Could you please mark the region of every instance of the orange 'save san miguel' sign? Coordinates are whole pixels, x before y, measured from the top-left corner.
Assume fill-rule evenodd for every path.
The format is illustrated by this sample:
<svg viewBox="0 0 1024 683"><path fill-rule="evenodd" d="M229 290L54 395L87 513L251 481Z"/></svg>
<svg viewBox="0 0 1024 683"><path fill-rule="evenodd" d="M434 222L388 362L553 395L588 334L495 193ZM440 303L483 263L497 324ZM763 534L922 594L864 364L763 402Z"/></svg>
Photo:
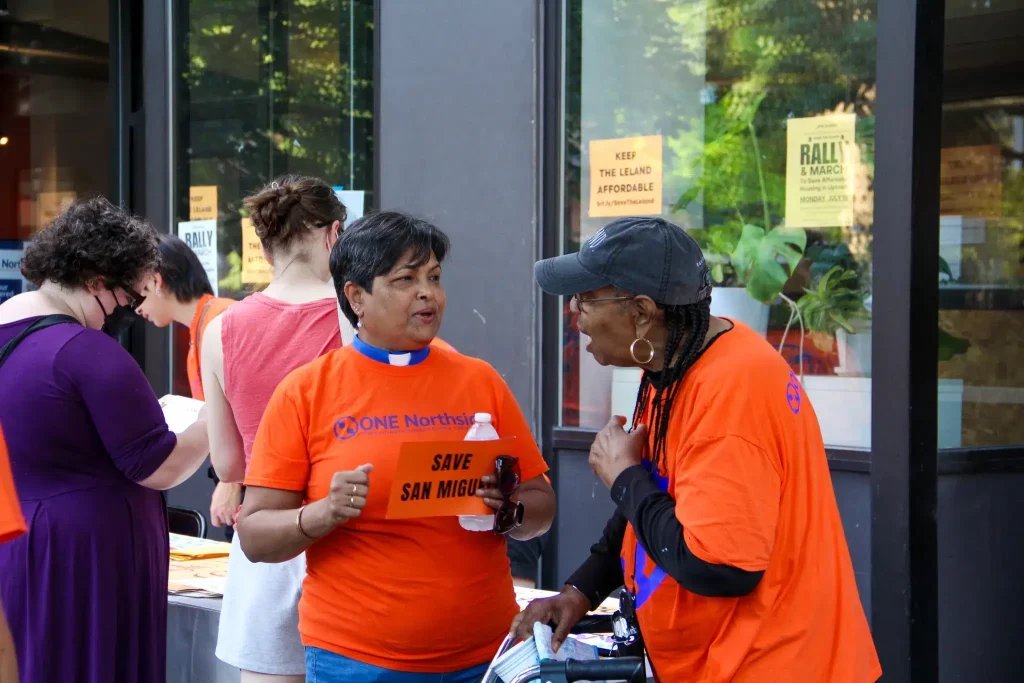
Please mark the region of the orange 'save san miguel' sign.
<svg viewBox="0 0 1024 683"><path fill-rule="evenodd" d="M514 455L515 439L502 439L494 441L411 442L402 444L392 486L386 517L390 519L403 519L439 516L482 515L494 513L475 494L477 489L482 488L481 477L494 473L494 462L498 455Z"/></svg>

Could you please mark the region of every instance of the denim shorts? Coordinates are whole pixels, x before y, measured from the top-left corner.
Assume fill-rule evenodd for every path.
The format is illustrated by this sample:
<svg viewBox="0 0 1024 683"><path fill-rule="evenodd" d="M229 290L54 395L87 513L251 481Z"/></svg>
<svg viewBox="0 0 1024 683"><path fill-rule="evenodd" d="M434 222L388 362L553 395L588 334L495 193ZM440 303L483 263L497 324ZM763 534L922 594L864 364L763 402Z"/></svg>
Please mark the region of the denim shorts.
<svg viewBox="0 0 1024 683"><path fill-rule="evenodd" d="M306 683L480 683L490 662L459 671L438 674L402 672L369 665L326 650L314 647L306 647Z"/></svg>

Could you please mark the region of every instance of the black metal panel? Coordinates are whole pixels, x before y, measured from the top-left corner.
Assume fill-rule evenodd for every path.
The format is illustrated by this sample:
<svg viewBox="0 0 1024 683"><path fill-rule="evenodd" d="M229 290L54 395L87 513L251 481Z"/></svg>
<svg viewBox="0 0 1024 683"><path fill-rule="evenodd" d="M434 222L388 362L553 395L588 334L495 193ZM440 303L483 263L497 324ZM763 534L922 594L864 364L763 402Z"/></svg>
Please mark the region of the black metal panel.
<svg viewBox="0 0 1024 683"><path fill-rule="evenodd" d="M1007 311L1024 311L1024 290L1016 287L979 287L940 288L940 309L945 310L984 310Z"/></svg>
<svg viewBox="0 0 1024 683"><path fill-rule="evenodd" d="M135 213L145 215L145 203L144 198L145 176L145 110L141 94L137 92L143 80L137 73L144 68L140 58L143 39L142 6L125 0L110 0L109 91L112 128L111 145L111 201ZM146 368L146 342L147 330L144 322L139 320L119 340L142 367Z"/></svg>
<svg viewBox="0 0 1024 683"><path fill-rule="evenodd" d="M879 3L878 32L874 256L872 443L872 625L887 682L936 681L938 677L938 599L936 514L938 251L940 140L944 22L944 3L927 0L888 0Z"/></svg>
<svg viewBox="0 0 1024 683"><path fill-rule="evenodd" d="M1024 472L1024 445L1015 447L997 447L966 449L950 449L938 451L938 475L1016 473Z"/></svg>
<svg viewBox="0 0 1024 683"><path fill-rule="evenodd" d="M872 608L871 581L872 574L871 557L871 480L866 471L860 472L832 468L831 477L833 489L840 515L845 537L852 562L859 595L866 614L870 617Z"/></svg>
<svg viewBox="0 0 1024 683"><path fill-rule="evenodd" d="M1020 588L1020 577L1024 572L1024 546L1020 542L1024 516L1021 500L1024 489L1024 474L1001 474L941 476L939 480L938 537L942 551L939 556L940 632L939 680L945 683L1009 682L1021 680L1020 634L1024 631L1024 593Z"/></svg>
<svg viewBox="0 0 1024 683"><path fill-rule="evenodd" d="M379 200L381 183L380 129L381 111L381 49L382 31L386 30L386 26L382 26L381 17L381 0L375 0L373 4L373 60L372 71L374 84L373 97L373 110L372 131L374 143L372 147L372 152L374 161L372 175L374 203L374 207L380 209L381 205ZM369 212L369 207L364 207L364 211Z"/></svg>
<svg viewBox="0 0 1024 683"><path fill-rule="evenodd" d="M170 47L173 36L173 15L175 3L167 3L160 0L147 0L141 3L126 3L132 6L131 32L133 40L132 94L128 99L144 114L136 129L142 134L136 143L139 157L131 173L132 187L142 204L132 208L141 214L161 232L173 232L175 185L172 154L174 128L171 110L174 103L171 87L174 72ZM133 327L133 352L136 338L143 350L140 362L158 396L170 392L170 367L171 327L161 329L139 323Z"/></svg>
<svg viewBox="0 0 1024 683"><path fill-rule="evenodd" d="M552 574L553 589L561 586L568 577L589 555L590 547L600 539L605 524L612 515L615 507L607 488L593 472L588 462L588 450L557 449L555 476L556 474L558 496L554 529L557 533L558 542L550 544L552 558L545 561L545 573Z"/></svg>
<svg viewBox="0 0 1024 683"><path fill-rule="evenodd" d="M562 180L560 146L562 125L560 104L562 95L561 65L562 5L561 0L543 0L541 60L541 127L542 131L541 188L541 257L546 258L559 255L560 246L561 209L559 200ZM543 296L541 307L541 324L539 337L541 341L541 444L544 455L557 479L558 469L558 451L554 443L554 427L558 424L561 408L560 384L561 354L559 327L560 302L557 297ZM559 579L557 573L558 525L554 524L551 530L542 565L541 586L557 590Z"/></svg>

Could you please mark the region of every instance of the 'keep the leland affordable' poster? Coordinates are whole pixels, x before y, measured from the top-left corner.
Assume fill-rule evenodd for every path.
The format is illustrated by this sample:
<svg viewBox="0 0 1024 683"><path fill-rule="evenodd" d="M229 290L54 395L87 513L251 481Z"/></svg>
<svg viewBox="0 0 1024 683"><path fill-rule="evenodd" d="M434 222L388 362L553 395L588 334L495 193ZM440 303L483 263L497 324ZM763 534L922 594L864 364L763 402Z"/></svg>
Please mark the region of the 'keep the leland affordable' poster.
<svg viewBox="0 0 1024 683"><path fill-rule="evenodd" d="M589 146L590 184L589 217L608 217L646 215L658 215L662 214L663 176L662 136L655 135L613 139L591 140Z"/></svg>
<svg viewBox="0 0 1024 683"><path fill-rule="evenodd" d="M786 212L787 227L816 228L850 226L853 220L855 167L857 158L855 142L856 114L841 114L789 119L787 123Z"/></svg>

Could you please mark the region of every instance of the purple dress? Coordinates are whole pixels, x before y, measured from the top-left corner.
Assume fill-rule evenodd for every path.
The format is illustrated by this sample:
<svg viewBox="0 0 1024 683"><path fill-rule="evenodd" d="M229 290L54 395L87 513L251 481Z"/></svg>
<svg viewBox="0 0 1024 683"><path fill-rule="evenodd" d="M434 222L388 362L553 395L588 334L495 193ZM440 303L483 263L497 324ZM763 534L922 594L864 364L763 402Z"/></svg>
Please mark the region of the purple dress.
<svg viewBox="0 0 1024 683"><path fill-rule="evenodd" d="M99 332L70 323L42 329L25 338L0 369L0 419L7 441L15 485L29 530L25 535L0 547L0 599L13 633L23 683L153 683L165 680L168 566L169 558L167 519L161 493L136 484L155 472L175 447L177 437L169 431L154 393L134 359L114 340ZM34 319L0 325L1 347Z"/></svg>

